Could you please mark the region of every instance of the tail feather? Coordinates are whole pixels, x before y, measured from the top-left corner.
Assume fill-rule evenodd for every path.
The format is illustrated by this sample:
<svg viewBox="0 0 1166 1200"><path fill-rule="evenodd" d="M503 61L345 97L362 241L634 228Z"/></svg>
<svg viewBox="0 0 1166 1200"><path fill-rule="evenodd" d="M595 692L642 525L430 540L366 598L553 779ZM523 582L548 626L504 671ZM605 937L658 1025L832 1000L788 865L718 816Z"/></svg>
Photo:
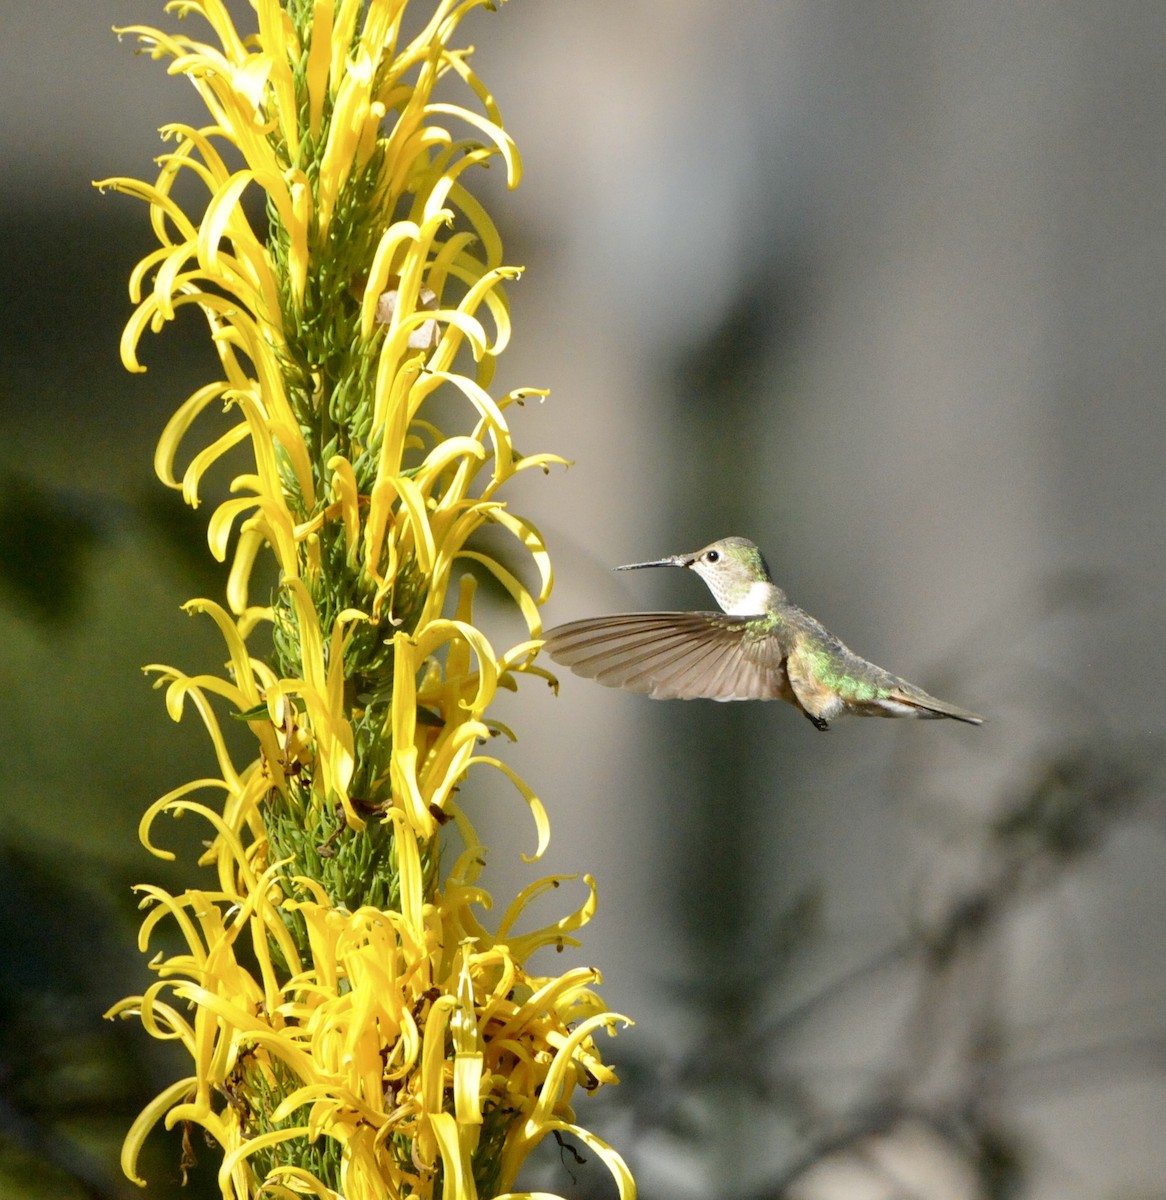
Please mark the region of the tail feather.
<svg viewBox="0 0 1166 1200"><path fill-rule="evenodd" d="M904 684L897 689L891 698L916 710L918 716L926 718L949 718L975 725L982 725L985 719L980 715L943 701L909 684Z"/></svg>

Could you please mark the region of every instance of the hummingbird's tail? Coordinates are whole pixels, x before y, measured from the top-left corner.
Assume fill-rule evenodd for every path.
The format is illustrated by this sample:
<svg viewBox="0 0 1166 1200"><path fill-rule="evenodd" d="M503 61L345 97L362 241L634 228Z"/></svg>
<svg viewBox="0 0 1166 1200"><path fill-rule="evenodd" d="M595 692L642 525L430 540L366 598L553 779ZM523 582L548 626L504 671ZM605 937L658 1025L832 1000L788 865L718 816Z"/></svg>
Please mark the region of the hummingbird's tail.
<svg viewBox="0 0 1166 1200"><path fill-rule="evenodd" d="M982 725L985 719L978 714L940 700L913 685L901 681L900 685L889 698L897 705L906 705L917 718L928 719L949 718L975 725Z"/></svg>

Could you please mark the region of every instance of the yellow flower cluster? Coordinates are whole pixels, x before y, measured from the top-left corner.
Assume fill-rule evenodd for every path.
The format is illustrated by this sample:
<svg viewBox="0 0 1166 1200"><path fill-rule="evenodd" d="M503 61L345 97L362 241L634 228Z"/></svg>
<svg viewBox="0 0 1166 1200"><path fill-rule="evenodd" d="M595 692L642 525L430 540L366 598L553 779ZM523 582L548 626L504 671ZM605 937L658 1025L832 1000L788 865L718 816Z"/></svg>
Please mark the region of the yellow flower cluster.
<svg viewBox="0 0 1166 1200"><path fill-rule="evenodd" d="M135 268L122 358L136 372L140 339L192 304L205 315L223 375L183 402L161 436L155 468L195 506L221 463L234 473L208 524L211 552L232 562L224 606L202 598L187 606L218 623L229 655L224 677L156 668L174 720L192 705L211 735L220 777L191 781L160 799L142 820L146 846L159 815L199 814L214 832L202 864L216 869L216 887L177 895L144 887L143 950L163 919L178 926L187 952L153 960L157 982L112 1010L185 1047L195 1066L143 1111L126 1140L122 1165L137 1182L141 1144L155 1123L201 1125L221 1147L223 1196L458 1197L510 1195L525 1155L546 1133L570 1133L596 1151L629 1199L635 1188L619 1155L573 1121L571 1093L615 1080L592 1036L621 1022L593 993L594 969L539 978L525 964L539 947L567 945L594 909L594 887L580 908L546 929L514 932L530 900L561 881L547 878L518 896L492 932L474 915L491 903L476 881L485 854L455 795L472 765L492 765L512 780L536 820L538 856L549 835L540 801L500 759L476 751L498 728L485 717L497 689L533 673L551 568L541 535L497 498L515 473L563 461L514 451L505 410L536 392L489 395L495 360L510 338L501 243L493 224L460 181L466 168L500 157L513 187L521 166L492 99L452 41L462 17L487 0L431 0L420 30L404 36L405 0L252 0L258 32L241 37L220 0L173 0L168 11L205 18L217 45L140 26L123 31L192 82L211 113L208 126L167 125L157 181L107 180L106 184L147 201L159 246ZM500 655L473 622L474 578L464 575L448 616L447 595L459 559L501 587L525 622L529 638ZM533 560L538 589L470 539L485 524L505 529ZM216 711L225 707L255 734L258 756L241 770L234 763ZM430 418L436 396L462 398L468 431L447 437ZM470 109L437 99L443 79L466 86L478 103ZM277 571L269 604L251 601L269 550ZM183 471L176 465L185 442L210 424ZM201 213L188 185L204 189Z"/></svg>

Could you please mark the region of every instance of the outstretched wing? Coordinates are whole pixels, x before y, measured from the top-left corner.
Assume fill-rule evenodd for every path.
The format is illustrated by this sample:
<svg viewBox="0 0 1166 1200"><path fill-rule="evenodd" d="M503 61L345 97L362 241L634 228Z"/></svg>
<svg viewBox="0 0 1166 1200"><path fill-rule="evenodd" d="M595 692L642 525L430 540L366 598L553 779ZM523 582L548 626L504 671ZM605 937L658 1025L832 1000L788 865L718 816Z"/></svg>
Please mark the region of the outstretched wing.
<svg viewBox="0 0 1166 1200"><path fill-rule="evenodd" d="M755 619L711 612L629 613L576 621L555 627L545 634L545 648L554 661L570 668L574 673L607 686L645 694L654 699L683 699L704 698L718 700L791 699L781 647L772 632L757 628Z"/></svg>

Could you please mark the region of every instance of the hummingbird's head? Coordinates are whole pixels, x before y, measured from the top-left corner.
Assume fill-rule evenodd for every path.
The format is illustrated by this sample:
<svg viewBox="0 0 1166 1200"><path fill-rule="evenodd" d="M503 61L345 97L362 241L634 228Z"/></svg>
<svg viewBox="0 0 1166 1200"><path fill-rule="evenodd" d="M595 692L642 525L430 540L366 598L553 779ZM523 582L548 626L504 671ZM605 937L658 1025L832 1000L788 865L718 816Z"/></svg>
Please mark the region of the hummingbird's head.
<svg viewBox="0 0 1166 1200"><path fill-rule="evenodd" d="M728 537L715 542L694 553L677 555L650 562L630 564L616 569L622 570L661 566L690 567L703 579L724 612L737 615L757 615L768 611L775 591L766 563L758 547L750 540L740 537Z"/></svg>
<svg viewBox="0 0 1166 1200"><path fill-rule="evenodd" d="M769 571L760 550L753 542L741 537L729 537L715 542L686 558L684 565L690 567L702 578L713 594L721 608L730 613L753 615L766 611L770 579Z"/></svg>

